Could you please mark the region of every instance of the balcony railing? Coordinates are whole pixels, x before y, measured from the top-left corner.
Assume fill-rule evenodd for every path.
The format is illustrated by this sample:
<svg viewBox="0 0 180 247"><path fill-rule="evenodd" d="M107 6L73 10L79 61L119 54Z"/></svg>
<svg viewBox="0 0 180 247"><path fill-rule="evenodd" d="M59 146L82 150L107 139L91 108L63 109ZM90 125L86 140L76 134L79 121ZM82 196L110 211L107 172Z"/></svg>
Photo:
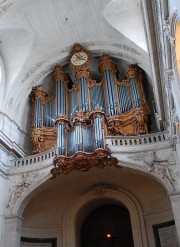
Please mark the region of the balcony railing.
<svg viewBox="0 0 180 247"><path fill-rule="evenodd" d="M159 133L154 133L145 135L137 136L107 136L106 139L106 144L108 144L108 147L113 150L115 148L116 148L116 153L119 149L120 152L120 147L127 148L129 149L131 147L136 147L141 149L147 146L152 145L158 144L159 145L165 143L170 143L169 134L169 132L157 132ZM56 153L56 149L54 148L39 154L34 155L21 158L10 161L11 168L15 168L29 166L35 165L42 164L42 161L45 164L53 162Z"/></svg>
<svg viewBox="0 0 180 247"><path fill-rule="evenodd" d="M53 149L51 149L42 153L25 157L17 159L11 160L10 163L11 167L21 167L29 165L39 164L40 163L45 162L49 163L49 162L53 161L53 160L55 156L55 148Z"/></svg>
<svg viewBox="0 0 180 247"><path fill-rule="evenodd" d="M106 139L106 145L107 143L109 147L113 146L129 146L148 145L161 143L170 141L169 140L169 132L165 132L159 132L145 135L137 136L107 136Z"/></svg>

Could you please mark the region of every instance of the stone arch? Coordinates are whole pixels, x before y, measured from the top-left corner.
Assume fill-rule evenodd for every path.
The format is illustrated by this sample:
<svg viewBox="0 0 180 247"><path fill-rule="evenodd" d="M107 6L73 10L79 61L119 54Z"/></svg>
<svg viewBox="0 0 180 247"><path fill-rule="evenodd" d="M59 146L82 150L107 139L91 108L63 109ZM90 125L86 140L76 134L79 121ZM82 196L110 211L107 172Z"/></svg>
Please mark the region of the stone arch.
<svg viewBox="0 0 180 247"><path fill-rule="evenodd" d="M127 163L123 162L122 165L120 159L119 162L122 167L127 167L132 169L133 170L141 173L152 179L156 180L167 192L168 193L172 193L174 191L173 179L167 176L166 172L170 172L168 170L166 171L164 169L165 173L166 174L163 174L163 170L156 170L149 171L149 169L144 167L145 166L135 164L133 163Z"/></svg>
<svg viewBox="0 0 180 247"><path fill-rule="evenodd" d="M41 170L36 171L40 174L40 176L38 175L36 180L32 182L32 183L22 195L16 202L12 210L12 215L17 215L21 217L24 210L24 209L30 200L38 193L42 190L43 186L42 186L47 180L51 178L50 170L48 165L47 169L45 171ZM133 172L139 172L143 175L155 180L163 187L164 187L167 192L168 193L172 193L174 190L173 186L171 182L167 177L163 177L162 174L154 172L149 172L149 170L143 166L132 163L126 163L120 160L119 159L119 163L120 167L124 167L132 169ZM34 171L34 170L27 172L30 173Z"/></svg>
<svg viewBox="0 0 180 247"><path fill-rule="evenodd" d="M79 230L83 221L90 212L98 206L102 205L108 202L112 202L112 201L117 203L122 204L129 210L131 220L133 237L134 242L134 246L137 247L147 246L147 241L146 237L144 221L141 206L135 197L130 193L122 188L105 184L98 184L100 185L93 186L83 193L79 195L71 202L64 215L63 224L64 227L63 232L63 246L70 246L74 247L78 246L79 238L78 234L80 230Z"/></svg>
<svg viewBox="0 0 180 247"><path fill-rule="evenodd" d="M16 203L12 211L12 215L16 215L20 217L21 217L24 210L29 201L39 192L41 191L41 185L43 185L47 180L51 178L51 174L49 172L42 177L33 183L33 185L29 187Z"/></svg>

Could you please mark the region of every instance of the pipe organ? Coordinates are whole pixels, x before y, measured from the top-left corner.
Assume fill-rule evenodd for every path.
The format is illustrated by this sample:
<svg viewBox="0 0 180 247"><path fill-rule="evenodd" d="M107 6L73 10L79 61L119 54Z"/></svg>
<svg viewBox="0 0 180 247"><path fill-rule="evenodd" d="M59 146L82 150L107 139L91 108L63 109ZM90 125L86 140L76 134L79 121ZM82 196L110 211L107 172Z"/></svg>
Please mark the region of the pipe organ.
<svg viewBox="0 0 180 247"><path fill-rule="evenodd" d="M117 68L108 54L103 54L100 60L99 70L101 74L101 83L94 80L91 72L88 68L91 56L87 50L79 44L75 44L70 55L70 65L75 71L76 82L70 83L69 76L65 73L60 65L55 66L52 79L55 84L55 94L51 98L43 91L41 86L33 88L31 95L32 103L32 123L31 136L34 147L34 153L38 153L57 146L56 156L54 160L54 167L51 171L53 177L62 173L66 174L75 169L80 170L87 170L93 166L103 167L107 165L117 165L117 160L110 155L110 151L105 144L105 135L137 135L149 133L147 123L149 111L143 90L143 71L135 64L129 65L125 75L125 79L121 83L117 78Z"/></svg>

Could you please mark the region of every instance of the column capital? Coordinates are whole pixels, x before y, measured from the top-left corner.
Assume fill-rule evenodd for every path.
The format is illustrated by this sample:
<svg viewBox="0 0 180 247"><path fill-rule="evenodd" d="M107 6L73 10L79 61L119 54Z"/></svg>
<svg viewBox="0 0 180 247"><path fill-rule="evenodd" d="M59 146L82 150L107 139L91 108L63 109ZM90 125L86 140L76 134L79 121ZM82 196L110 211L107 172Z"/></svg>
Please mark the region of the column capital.
<svg viewBox="0 0 180 247"><path fill-rule="evenodd" d="M23 220L23 217L22 217L15 215L11 215L9 216L5 216L6 223L7 222L19 222L21 224Z"/></svg>

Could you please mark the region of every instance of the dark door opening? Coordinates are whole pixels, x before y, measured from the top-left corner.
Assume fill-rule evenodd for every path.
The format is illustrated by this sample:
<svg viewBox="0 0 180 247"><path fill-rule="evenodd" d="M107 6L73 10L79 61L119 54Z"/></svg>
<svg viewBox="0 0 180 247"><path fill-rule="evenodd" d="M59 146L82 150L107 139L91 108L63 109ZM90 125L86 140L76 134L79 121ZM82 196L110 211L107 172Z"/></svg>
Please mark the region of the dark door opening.
<svg viewBox="0 0 180 247"><path fill-rule="evenodd" d="M81 247L134 247L133 240L132 231L129 212L124 206L118 205L109 204L109 205L102 206L96 209L88 215L84 222L82 226L81 233Z"/></svg>

